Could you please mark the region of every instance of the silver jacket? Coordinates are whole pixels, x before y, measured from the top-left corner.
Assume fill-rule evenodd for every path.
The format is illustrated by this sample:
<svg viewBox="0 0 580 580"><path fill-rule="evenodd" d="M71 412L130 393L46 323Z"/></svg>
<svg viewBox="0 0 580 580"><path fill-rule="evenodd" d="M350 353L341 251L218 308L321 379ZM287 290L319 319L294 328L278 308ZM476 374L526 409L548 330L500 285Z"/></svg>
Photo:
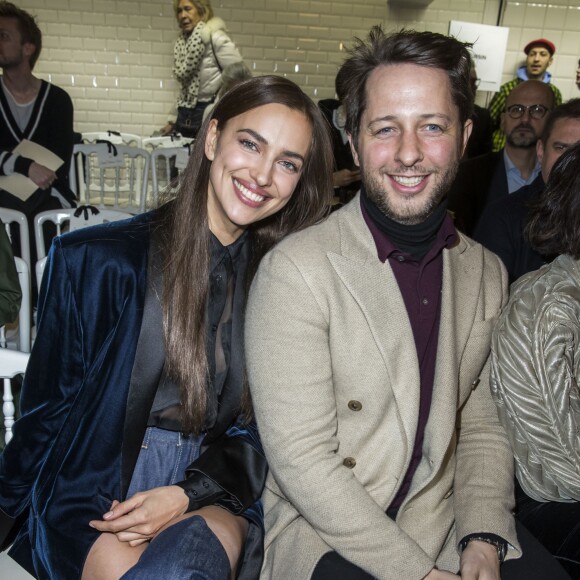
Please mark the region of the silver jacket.
<svg viewBox="0 0 580 580"><path fill-rule="evenodd" d="M501 315L492 337L492 394L498 409L499 416L507 432L515 457L516 477L527 495L538 501L580 501L580 262L564 254L541 268L522 277L512 286L510 300Z"/></svg>

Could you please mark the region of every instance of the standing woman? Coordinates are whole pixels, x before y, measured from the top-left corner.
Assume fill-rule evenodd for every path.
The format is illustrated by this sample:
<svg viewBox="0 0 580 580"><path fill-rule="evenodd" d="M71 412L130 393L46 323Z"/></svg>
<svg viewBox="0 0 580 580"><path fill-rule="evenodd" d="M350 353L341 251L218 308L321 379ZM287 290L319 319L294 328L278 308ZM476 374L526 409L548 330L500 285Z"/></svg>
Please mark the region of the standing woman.
<svg viewBox="0 0 580 580"><path fill-rule="evenodd" d="M125 221L79 230L54 240L39 302L38 333L23 385L22 418L15 423L13 437L0 459L0 541L4 549L14 540L10 555L37 578L132 579L184 580L191 578L256 580L262 561L262 514L259 500L267 469L252 416L243 356L243 325L246 291L261 257L283 236L320 220L328 210L331 192L332 154L324 120L315 104L292 82L284 78L269 76L252 79L236 86L222 98L201 130L176 199L155 211Z"/></svg>
<svg viewBox="0 0 580 580"><path fill-rule="evenodd" d="M242 61L242 57L225 31L225 23L219 18L215 17L209 0L173 0L174 9L181 32L174 45L174 61L173 72L180 85L180 92L177 105L177 118L175 123L170 123L161 130L165 134L176 131L187 137L195 137L202 123L204 110L215 98L222 84L222 72L225 67L233 63Z"/></svg>

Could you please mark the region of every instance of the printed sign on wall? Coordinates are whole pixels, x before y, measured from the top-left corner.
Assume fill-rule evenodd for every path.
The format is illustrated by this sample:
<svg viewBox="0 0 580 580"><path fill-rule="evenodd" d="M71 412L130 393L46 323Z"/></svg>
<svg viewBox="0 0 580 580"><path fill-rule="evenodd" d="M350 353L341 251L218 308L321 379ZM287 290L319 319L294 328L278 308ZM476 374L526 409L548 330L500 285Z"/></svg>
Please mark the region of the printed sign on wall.
<svg viewBox="0 0 580 580"><path fill-rule="evenodd" d="M477 90L495 92L500 88L509 32L509 28L459 21L450 21L449 34L459 40L474 44L471 52L475 63L480 84Z"/></svg>

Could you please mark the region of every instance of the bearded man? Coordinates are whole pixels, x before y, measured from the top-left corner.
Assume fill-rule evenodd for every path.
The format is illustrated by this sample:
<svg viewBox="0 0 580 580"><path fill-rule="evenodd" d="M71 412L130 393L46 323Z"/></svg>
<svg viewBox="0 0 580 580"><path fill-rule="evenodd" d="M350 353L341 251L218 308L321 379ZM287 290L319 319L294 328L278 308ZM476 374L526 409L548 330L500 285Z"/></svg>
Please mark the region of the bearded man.
<svg viewBox="0 0 580 580"><path fill-rule="evenodd" d="M490 204L501 199L534 181L541 171L541 167L537 157L536 145L544 129L548 114L555 106L554 94L547 84L537 80L530 80L518 84L508 95L505 108L501 115L501 127L506 136L506 145L501 151L487 154L462 162L458 173L449 193L449 209L454 213L456 227L466 234L471 236L485 208Z"/></svg>
<svg viewBox="0 0 580 580"><path fill-rule="evenodd" d="M513 518L513 458L490 394L488 361L491 330L507 295L507 276L499 258L456 231L446 209L446 196L470 134L473 97L469 84L470 56L465 46L455 39L429 32L404 31L388 36L375 26L366 42L358 41L339 72L340 100L346 107L346 124L355 162L361 168L362 190L350 203L319 224L284 240L263 259L251 290L246 317L246 349L252 398L270 470L264 494L266 537L262 579L363 580L444 580L461 578L465 580L497 580L511 578L537 578L532 570L510 576L510 569L519 568L521 549ZM541 578L566 578L544 567Z"/></svg>

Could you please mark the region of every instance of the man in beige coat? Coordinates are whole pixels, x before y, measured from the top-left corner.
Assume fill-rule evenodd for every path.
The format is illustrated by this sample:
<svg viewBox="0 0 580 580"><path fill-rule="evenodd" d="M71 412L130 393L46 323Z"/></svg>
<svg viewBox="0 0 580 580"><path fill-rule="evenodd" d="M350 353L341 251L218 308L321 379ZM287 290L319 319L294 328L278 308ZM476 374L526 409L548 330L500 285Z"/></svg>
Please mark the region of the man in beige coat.
<svg viewBox="0 0 580 580"><path fill-rule="evenodd" d="M246 346L249 378L258 424L271 469L264 494L266 540L263 579L336 579L443 580L453 578L499 580L500 561L521 555L513 519L513 458L490 396L488 360L491 330L508 293L505 271L497 257L456 231L446 211L445 196L470 133L472 100L469 85L470 58L463 44L438 34L405 32L387 37L376 27L365 44L360 40L339 72L340 100L347 106L347 126L356 162L361 168L363 190L352 202L320 224L284 240L262 262L250 293L246 322Z"/></svg>

